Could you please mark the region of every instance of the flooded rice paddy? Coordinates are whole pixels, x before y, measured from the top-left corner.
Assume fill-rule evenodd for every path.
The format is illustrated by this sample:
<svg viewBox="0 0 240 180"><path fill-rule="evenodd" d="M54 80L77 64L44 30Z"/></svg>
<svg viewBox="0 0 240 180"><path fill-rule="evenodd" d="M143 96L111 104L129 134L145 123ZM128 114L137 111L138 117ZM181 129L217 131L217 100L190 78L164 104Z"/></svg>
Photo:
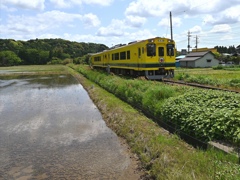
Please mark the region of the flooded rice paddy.
<svg viewBox="0 0 240 180"><path fill-rule="evenodd" d="M102 118L100 113L89 97L87 93L81 85L70 75L53 75L31 76L27 75L15 76L0 76L0 175L0 179L8 180L43 179L109 179L139 179L138 175L134 174L134 169L131 168L131 161L125 146L122 146L117 136L106 125Z"/></svg>

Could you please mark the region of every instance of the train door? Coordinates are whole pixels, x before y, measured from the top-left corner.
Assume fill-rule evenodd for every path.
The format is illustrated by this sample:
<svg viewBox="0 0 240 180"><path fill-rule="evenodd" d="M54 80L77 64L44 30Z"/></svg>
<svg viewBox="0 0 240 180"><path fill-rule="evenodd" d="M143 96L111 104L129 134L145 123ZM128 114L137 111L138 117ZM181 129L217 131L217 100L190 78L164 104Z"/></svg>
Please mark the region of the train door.
<svg viewBox="0 0 240 180"><path fill-rule="evenodd" d="M162 46L158 46L158 56L159 60L158 58L160 65L164 62L165 58L164 47Z"/></svg>
<svg viewBox="0 0 240 180"><path fill-rule="evenodd" d="M110 54L108 54L107 57L107 65L109 65L110 61L109 63L110 59Z"/></svg>
<svg viewBox="0 0 240 180"><path fill-rule="evenodd" d="M141 47L138 47L138 56L137 69L140 70L140 67L142 66L140 66L142 62L142 58Z"/></svg>

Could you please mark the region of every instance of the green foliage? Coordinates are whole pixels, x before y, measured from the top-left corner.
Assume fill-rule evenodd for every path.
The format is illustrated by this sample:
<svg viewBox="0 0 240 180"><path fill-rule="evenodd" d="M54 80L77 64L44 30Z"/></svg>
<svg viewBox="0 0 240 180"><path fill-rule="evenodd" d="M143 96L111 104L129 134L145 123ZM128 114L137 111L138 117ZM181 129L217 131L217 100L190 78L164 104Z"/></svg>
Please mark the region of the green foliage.
<svg viewBox="0 0 240 180"><path fill-rule="evenodd" d="M63 60L62 63L64 65L71 63L73 63L73 60L71 58L67 58Z"/></svg>
<svg viewBox="0 0 240 180"><path fill-rule="evenodd" d="M213 66L212 68L215 70L223 69L225 68L221 65L217 65L219 66Z"/></svg>
<svg viewBox="0 0 240 180"><path fill-rule="evenodd" d="M231 93L208 90L193 90L185 94L174 98L170 98L162 107L162 117L165 121L169 121L179 126L181 130L189 134L193 134L199 138L203 138L209 140L224 140L229 142L236 143L240 142L240 95Z"/></svg>
<svg viewBox="0 0 240 180"><path fill-rule="evenodd" d="M227 47L225 46L217 46L213 47L216 48L219 53L227 53L232 54L230 53L235 53L237 49L236 49L234 45L232 46Z"/></svg>
<svg viewBox="0 0 240 180"><path fill-rule="evenodd" d="M51 65L56 64L62 64L62 60L56 57L53 57L51 61L46 64L53 64Z"/></svg>
<svg viewBox="0 0 240 180"><path fill-rule="evenodd" d="M0 51L4 51L8 50L12 51L22 59L22 64L32 65L37 64L46 64L51 61L53 57L58 58L62 60L69 58L75 59L76 58L82 58L76 63L88 63L88 59L86 59L88 53L94 53L102 51L109 48L102 44L88 43L84 43L72 42L67 40L59 39L37 39L26 41L17 41L10 39L0 39ZM52 60L56 63L56 58Z"/></svg>
<svg viewBox="0 0 240 180"><path fill-rule="evenodd" d="M174 87L159 83L156 83L152 81L132 80L123 80L116 76L110 76L105 73L100 73L96 71L89 72L80 65L79 71L91 80L99 84L107 90L120 97L131 104L139 106L150 113L176 125L184 132L205 140L224 140L236 143L240 141L240 95L221 91L187 89L183 87ZM211 81L203 76L202 76L198 77L199 82Z"/></svg>
<svg viewBox="0 0 240 180"><path fill-rule="evenodd" d="M33 65L46 64L48 62L49 58L49 51L45 51L36 49L22 49L21 51L20 49L18 56L19 54L19 56L24 62L24 64L29 64L27 65L31 64Z"/></svg>
<svg viewBox="0 0 240 180"><path fill-rule="evenodd" d="M6 66L19 65L21 62L21 60L14 52L10 51L0 51L0 66Z"/></svg>
<svg viewBox="0 0 240 180"><path fill-rule="evenodd" d="M88 55L85 55L81 57L74 58L74 61L72 61L76 64L89 64L89 61L90 55L86 54Z"/></svg>
<svg viewBox="0 0 240 180"><path fill-rule="evenodd" d="M239 89L240 87L240 82L239 84L240 78L240 66L219 66L215 67L212 69L184 69L177 71L179 70L176 71L174 79L179 80L185 81L186 82L202 84L231 89Z"/></svg>
<svg viewBox="0 0 240 180"><path fill-rule="evenodd" d="M114 76L112 77L107 74L94 71L90 73L80 66L79 71L93 81L99 84L106 89L120 97L126 101L134 105L140 106L145 110L153 114L161 117L165 120L175 124L180 127L181 130L187 133L192 134L196 137L211 140L217 140L221 139L236 143L239 142L240 132L240 104L239 106L240 99L240 95L226 92L207 90L180 89L151 81L133 80L121 80L121 78ZM202 76L198 77L199 82L211 81L203 76ZM180 92L183 95L177 96ZM238 81L233 81L234 82L238 83Z"/></svg>

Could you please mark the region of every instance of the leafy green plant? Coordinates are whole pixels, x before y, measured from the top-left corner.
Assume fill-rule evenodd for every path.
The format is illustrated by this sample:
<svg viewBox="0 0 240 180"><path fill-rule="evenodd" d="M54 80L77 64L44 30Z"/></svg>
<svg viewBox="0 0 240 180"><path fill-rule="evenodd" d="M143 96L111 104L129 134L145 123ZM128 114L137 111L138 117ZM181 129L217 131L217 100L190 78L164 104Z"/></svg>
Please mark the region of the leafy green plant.
<svg viewBox="0 0 240 180"><path fill-rule="evenodd" d="M207 140L223 140L228 141L234 143L238 143L240 140L240 103L240 96L237 94L208 90L194 90L177 97L171 98L167 101L165 103L162 108L162 117L164 120L172 122L178 125L181 129L183 131L190 134L194 134L196 137L201 138Z"/></svg>

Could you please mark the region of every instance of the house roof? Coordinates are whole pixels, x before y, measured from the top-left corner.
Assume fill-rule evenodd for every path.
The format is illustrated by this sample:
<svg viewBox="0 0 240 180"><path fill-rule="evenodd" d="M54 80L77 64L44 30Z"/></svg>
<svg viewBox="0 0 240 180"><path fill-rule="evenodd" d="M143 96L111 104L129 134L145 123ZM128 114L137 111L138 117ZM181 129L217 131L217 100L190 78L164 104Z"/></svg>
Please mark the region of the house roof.
<svg viewBox="0 0 240 180"><path fill-rule="evenodd" d="M188 54L187 54L185 58L180 59L180 61L194 61L201 58L202 57L209 53L214 54L210 51L206 51L204 52L192 52Z"/></svg>
<svg viewBox="0 0 240 180"><path fill-rule="evenodd" d="M202 57L188 57L180 59L180 61L194 61Z"/></svg>
<svg viewBox="0 0 240 180"><path fill-rule="evenodd" d="M184 55L179 55L181 56L177 56L176 59L177 60L187 57Z"/></svg>
<svg viewBox="0 0 240 180"><path fill-rule="evenodd" d="M186 55L186 57L202 57L207 54L212 52L210 51L206 51L204 52L192 52Z"/></svg>

